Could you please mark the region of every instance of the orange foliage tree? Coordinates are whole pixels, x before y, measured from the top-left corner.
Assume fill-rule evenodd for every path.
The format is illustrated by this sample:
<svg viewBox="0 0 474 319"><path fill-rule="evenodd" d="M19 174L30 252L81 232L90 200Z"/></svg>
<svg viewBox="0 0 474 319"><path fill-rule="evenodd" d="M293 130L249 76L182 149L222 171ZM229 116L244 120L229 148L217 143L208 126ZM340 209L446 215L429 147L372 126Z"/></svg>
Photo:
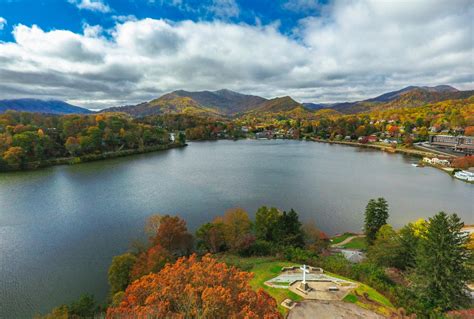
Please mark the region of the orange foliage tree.
<svg viewBox="0 0 474 319"><path fill-rule="evenodd" d="M178 255L183 255L189 253L192 248L193 242L192 235L188 231L186 226L186 222L178 216L172 216L166 215L161 217L159 226L156 235L154 239L154 243L160 245L171 253Z"/></svg>
<svg viewBox="0 0 474 319"><path fill-rule="evenodd" d="M195 254L188 258L184 257L173 264L167 264L159 273L147 275L132 283L127 289L119 306L109 308L107 312L107 318L245 318L282 318L277 309L275 300L261 289L257 292L253 291L248 282L253 277L251 273L240 271L235 268L219 262L208 255L199 260Z"/></svg>
<svg viewBox="0 0 474 319"><path fill-rule="evenodd" d="M146 251L140 254L131 271L130 276L133 279L137 279L143 276L151 273L155 273L161 270L165 264L173 260L173 256L165 249L161 245L157 244Z"/></svg>
<svg viewBox="0 0 474 319"><path fill-rule="evenodd" d="M465 128L464 135L469 136L474 136L474 126L468 126Z"/></svg>
<svg viewBox="0 0 474 319"><path fill-rule="evenodd" d="M458 157L454 159L451 163L451 166L456 168L465 169L472 167L474 167L474 156L466 156L462 157Z"/></svg>
<svg viewBox="0 0 474 319"><path fill-rule="evenodd" d="M226 246L232 250L236 250L240 245L242 239L246 237L250 233L252 225L248 214L244 209L240 208L234 208L226 211L224 216L216 218L213 222L215 224L223 224L223 235L225 240Z"/></svg>

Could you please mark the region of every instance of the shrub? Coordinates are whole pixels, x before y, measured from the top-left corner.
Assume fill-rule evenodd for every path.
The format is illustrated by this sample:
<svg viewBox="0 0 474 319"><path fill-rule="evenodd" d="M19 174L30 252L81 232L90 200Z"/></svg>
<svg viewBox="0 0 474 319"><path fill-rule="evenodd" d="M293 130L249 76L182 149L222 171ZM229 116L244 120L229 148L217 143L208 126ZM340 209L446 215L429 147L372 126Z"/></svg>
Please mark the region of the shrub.
<svg viewBox="0 0 474 319"><path fill-rule="evenodd" d="M288 247L286 248L285 248L283 253L285 258L286 259L293 262L302 263L311 263L317 258L316 254L310 251L301 248L295 247Z"/></svg>
<svg viewBox="0 0 474 319"><path fill-rule="evenodd" d="M268 256L273 254L274 252L273 246L270 242L263 240L255 240L251 245L246 248L239 251L240 255L245 257L252 256Z"/></svg>

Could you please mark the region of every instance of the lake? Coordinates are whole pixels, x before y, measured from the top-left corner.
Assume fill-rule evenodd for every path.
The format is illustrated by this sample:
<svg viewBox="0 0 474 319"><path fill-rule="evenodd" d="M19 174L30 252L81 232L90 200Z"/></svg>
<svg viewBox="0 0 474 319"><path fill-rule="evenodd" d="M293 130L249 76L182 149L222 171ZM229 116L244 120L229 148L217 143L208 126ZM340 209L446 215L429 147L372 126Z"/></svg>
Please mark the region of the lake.
<svg viewBox="0 0 474 319"><path fill-rule="evenodd" d="M153 213L178 214L185 219L192 230L230 208L238 206L246 208L252 216L259 206L266 205L286 209L295 208L303 220L316 222L318 227L329 234L361 230L365 206L370 198L385 197L390 205L390 223L396 227L419 218L430 216L440 211L455 212L467 223L474 224L474 186L457 180L434 168L417 168L410 165L418 160L406 156L359 148L299 141L267 140L243 140L192 143L185 148L70 166L58 166L36 171L0 174L0 318L30 318L34 313L45 312L62 303L68 303L85 293L92 293L100 300L105 300L107 289L107 270L113 256L123 253L133 239L144 239L143 228L146 217Z"/></svg>

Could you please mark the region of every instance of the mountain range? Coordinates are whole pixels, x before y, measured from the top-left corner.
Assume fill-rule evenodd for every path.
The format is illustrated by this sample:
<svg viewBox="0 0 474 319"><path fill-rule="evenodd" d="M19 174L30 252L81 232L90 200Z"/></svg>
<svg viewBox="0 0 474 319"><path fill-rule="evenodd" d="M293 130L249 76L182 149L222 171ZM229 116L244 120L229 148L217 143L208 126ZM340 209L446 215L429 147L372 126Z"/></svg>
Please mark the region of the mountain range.
<svg viewBox="0 0 474 319"><path fill-rule="evenodd" d="M373 98L360 101L337 103L300 103L288 96L267 99L258 96L244 94L224 89L216 91L200 91L196 92L180 90L165 94L156 99L135 105L130 105L105 109L101 112L124 112L136 117L160 114L183 114L196 115L220 118L226 117L251 116L271 116L277 114L283 114L293 117L311 117L322 113L341 114L353 114L366 112L374 110L407 107L415 107L446 100L464 99L474 95L474 90L462 91L447 85L442 85L433 87L421 86L410 86L397 91L388 92ZM92 111L60 101L51 100L47 101L32 99L19 99L17 100L0 100L0 113L8 109L20 111L60 114L69 114L74 113L81 114L92 113Z"/></svg>
<svg viewBox="0 0 474 319"><path fill-rule="evenodd" d="M30 112L52 114L87 114L93 112L88 109L72 105L62 101L56 100L25 99L11 99L9 100L0 100L0 114L8 110L12 110L26 112Z"/></svg>

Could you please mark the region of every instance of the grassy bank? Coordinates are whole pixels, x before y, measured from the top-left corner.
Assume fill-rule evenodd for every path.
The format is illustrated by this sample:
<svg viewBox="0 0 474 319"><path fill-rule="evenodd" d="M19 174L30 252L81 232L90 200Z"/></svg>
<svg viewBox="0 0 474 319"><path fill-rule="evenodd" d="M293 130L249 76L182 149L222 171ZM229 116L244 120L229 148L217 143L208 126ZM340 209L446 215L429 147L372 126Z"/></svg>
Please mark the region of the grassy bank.
<svg viewBox="0 0 474 319"><path fill-rule="evenodd" d="M187 144L174 143L172 144L149 146L141 149L130 149L122 150L111 152L107 152L96 154L89 154L81 156L73 157L68 157L56 158L42 161L30 162L27 163L20 168L15 169L15 168L0 169L0 172L4 171L5 172L31 170L57 165L71 165L88 162L109 159L134 155L165 150L187 146Z"/></svg>

